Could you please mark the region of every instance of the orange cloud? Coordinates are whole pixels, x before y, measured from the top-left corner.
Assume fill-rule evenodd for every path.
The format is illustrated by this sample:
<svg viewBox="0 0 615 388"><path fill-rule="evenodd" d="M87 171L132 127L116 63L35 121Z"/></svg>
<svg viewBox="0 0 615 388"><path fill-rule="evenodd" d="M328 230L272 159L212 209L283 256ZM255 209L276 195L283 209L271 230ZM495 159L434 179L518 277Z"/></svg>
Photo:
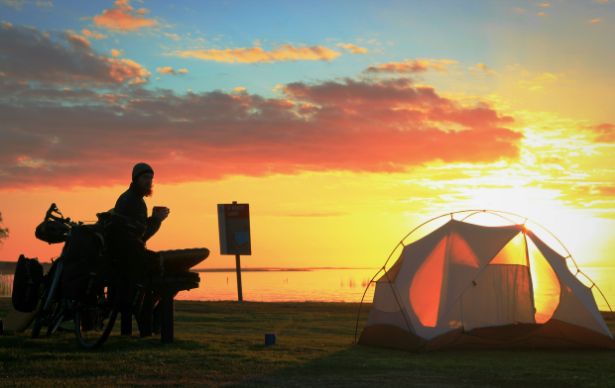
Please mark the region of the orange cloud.
<svg viewBox="0 0 615 388"><path fill-rule="evenodd" d="M107 38L107 36L101 33L100 33L84 28L83 30L82 28L82 33L85 37L97 40L99 40Z"/></svg>
<svg viewBox="0 0 615 388"><path fill-rule="evenodd" d="M390 62L378 65L368 67L366 71L369 73L395 73L399 74L408 73L414 73L425 72L429 70L433 70L441 72L446 72L449 66L459 63L457 61L448 59L409 59L401 62Z"/></svg>
<svg viewBox="0 0 615 388"><path fill-rule="evenodd" d="M165 66L167 67L158 67L157 69L158 73L163 74L173 74L174 72L173 68L169 66Z"/></svg>
<svg viewBox="0 0 615 388"><path fill-rule="evenodd" d="M544 89L548 86L560 80L563 76L560 74L549 72L544 72L533 76L528 74L525 75L524 79L520 79L517 83L520 87L524 88L530 91L539 91Z"/></svg>
<svg viewBox="0 0 615 388"><path fill-rule="evenodd" d="M493 70L485 64L483 63L477 63L477 64L470 68L470 71L483 73L489 75L494 75L496 74L494 70Z"/></svg>
<svg viewBox="0 0 615 388"><path fill-rule="evenodd" d="M611 123L600 123L602 124L595 125L590 128L596 136L595 140L599 142L611 143L615 143L615 124Z"/></svg>
<svg viewBox="0 0 615 388"><path fill-rule="evenodd" d="M118 49L111 49L111 53L112 57L116 58L120 56L122 53L122 51Z"/></svg>
<svg viewBox="0 0 615 388"><path fill-rule="evenodd" d="M598 24L602 22L602 19L600 18L594 18L588 21L590 22L587 23L594 25L594 24Z"/></svg>
<svg viewBox="0 0 615 388"><path fill-rule="evenodd" d="M125 32L136 31L143 28L152 27L157 25L157 21L153 19L149 19L142 16L147 12L143 8L135 11L129 3L129 0L116 0L113 8L104 10L102 14L94 16L92 19L95 25L104 28L120 32Z"/></svg>
<svg viewBox="0 0 615 388"><path fill-rule="evenodd" d="M228 49L190 50L179 51L174 54L184 58L193 58L210 61L233 63L252 63L312 60L329 61L338 57L340 53L326 47L320 46L302 46L298 47L286 44L269 51L264 50L260 47Z"/></svg>
<svg viewBox="0 0 615 388"><path fill-rule="evenodd" d="M600 187L599 190L600 194L607 196L615 197L615 186L602 186L604 187Z"/></svg>
<svg viewBox="0 0 615 388"><path fill-rule="evenodd" d="M547 2L545 2L537 4L538 7L543 8L550 8L551 6L551 4Z"/></svg>
<svg viewBox="0 0 615 388"><path fill-rule="evenodd" d="M0 112L4 124L0 129L3 141L0 145L0 188L51 185L66 187L87 184L107 185L125 182L125 169L139 159L151 162L161 180L172 182L215 179L228 175L291 174L302 171L398 172L432 161L457 162L485 162L518 157L521 134L507 128L514 121L486 105L466 106L452 99L442 97L433 88L415 85L408 79L391 79L366 81L348 79L314 84L292 83L280 87L281 98L269 98L244 92L210 92L179 95L169 90L149 90L138 87L123 89L112 98L94 92L75 94L69 105L66 98L52 98L49 90L43 89L26 98L21 89L4 92Z"/></svg>
<svg viewBox="0 0 615 388"><path fill-rule="evenodd" d="M90 48L90 43L87 38L84 37L71 31L67 31L66 34L68 41L72 44L80 45L86 48Z"/></svg>
<svg viewBox="0 0 615 388"><path fill-rule="evenodd" d="M151 73L141 65L134 61L129 59L109 59L108 62L110 66L110 75L113 80L118 83L141 84L146 82Z"/></svg>
<svg viewBox="0 0 615 388"><path fill-rule="evenodd" d="M187 74L188 70L184 68L179 68L181 69L175 70L169 66L165 66L163 67L159 67L156 69L158 73L163 74L177 75L180 74Z"/></svg>
<svg viewBox="0 0 615 388"><path fill-rule="evenodd" d="M97 85L114 86L120 84L138 84L146 81L149 73L143 66L131 60L111 58L100 55L93 51L88 40L82 36L70 31L57 35L45 33L32 28L20 26L4 26L0 30L0 44L5 55L0 56L0 68L6 76L5 82L15 83L35 81L48 85L73 84L82 87ZM40 59L43 52L45 60Z"/></svg>
<svg viewBox="0 0 615 388"><path fill-rule="evenodd" d="M341 43L337 45L343 48L352 53L353 54L367 54L369 49L348 43Z"/></svg>

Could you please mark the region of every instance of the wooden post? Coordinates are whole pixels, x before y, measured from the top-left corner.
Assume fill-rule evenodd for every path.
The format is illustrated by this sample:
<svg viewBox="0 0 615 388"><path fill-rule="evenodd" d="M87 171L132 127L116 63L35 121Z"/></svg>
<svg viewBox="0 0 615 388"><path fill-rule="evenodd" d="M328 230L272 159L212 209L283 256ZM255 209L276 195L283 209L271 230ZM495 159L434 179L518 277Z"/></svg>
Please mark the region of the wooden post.
<svg viewBox="0 0 615 388"><path fill-rule="evenodd" d="M238 301L241 302L243 301L242 288L241 274L240 259L240 255L236 253L236 267L237 283Z"/></svg>
<svg viewBox="0 0 615 388"><path fill-rule="evenodd" d="M139 326L140 337L147 337L152 336L153 326L153 306L154 302L153 298L153 294L151 290L147 289L145 293L140 313L137 322Z"/></svg>
<svg viewBox="0 0 615 388"><path fill-rule="evenodd" d="M161 343L172 343L174 339L174 301L173 294L165 290L161 297L160 301L161 315Z"/></svg>

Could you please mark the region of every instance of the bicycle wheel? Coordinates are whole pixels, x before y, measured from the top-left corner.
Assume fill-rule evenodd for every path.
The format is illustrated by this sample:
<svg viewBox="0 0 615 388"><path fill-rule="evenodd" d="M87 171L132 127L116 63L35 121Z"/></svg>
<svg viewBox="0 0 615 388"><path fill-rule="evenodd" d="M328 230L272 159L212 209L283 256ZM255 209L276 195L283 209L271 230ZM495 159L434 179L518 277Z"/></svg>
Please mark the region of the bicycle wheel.
<svg viewBox="0 0 615 388"><path fill-rule="evenodd" d="M109 286L104 286L102 290L91 300L86 302L80 302L75 310L74 321L76 338L80 346L86 349L93 349L99 347L106 341L112 330L118 313L119 305L119 293L110 291Z"/></svg>

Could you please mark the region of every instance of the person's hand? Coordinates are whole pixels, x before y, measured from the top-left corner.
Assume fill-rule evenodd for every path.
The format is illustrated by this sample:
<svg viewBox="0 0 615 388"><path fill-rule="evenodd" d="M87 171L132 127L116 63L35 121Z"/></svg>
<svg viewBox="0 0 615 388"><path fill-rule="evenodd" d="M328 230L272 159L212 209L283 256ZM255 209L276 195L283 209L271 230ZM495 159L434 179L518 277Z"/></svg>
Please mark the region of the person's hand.
<svg viewBox="0 0 615 388"><path fill-rule="evenodd" d="M168 216L170 212L170 209L166 207L161 207L155 206L153 209L152 213L152 217L156 219L161 222L165 220Z"/></svg>

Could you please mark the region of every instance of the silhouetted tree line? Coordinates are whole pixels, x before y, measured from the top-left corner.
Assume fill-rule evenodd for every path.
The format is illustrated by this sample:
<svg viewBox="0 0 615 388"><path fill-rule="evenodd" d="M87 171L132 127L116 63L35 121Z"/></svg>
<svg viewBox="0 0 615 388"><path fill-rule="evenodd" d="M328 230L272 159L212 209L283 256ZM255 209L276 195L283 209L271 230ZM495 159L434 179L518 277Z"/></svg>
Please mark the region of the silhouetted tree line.
<svg viewBox="0 0 615 388"><path fill-rule="evenodd" d="M2 219L2 214L0 211L0 244L2 244L4 239L8 238L9 234L9 229L7 228L3 228L2 225L3 220Z"/></svg>

